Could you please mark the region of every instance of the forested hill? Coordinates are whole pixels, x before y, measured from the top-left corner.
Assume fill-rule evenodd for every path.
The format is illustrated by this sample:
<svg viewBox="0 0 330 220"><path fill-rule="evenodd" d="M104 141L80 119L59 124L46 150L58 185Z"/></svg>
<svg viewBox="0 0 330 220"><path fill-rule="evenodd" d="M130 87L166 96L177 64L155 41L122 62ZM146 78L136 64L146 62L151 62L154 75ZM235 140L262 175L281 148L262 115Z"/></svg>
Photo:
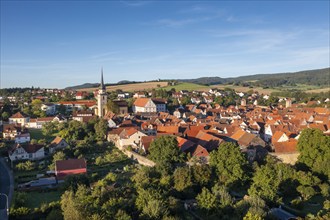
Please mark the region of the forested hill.
<svg viewBox="0 0 330 220"><path fill-rule="evenodd" d="M95 88L99 87L100 83L86 83L84 84L75 86L67 87L64 89L71 90L83 89L90 88Z"/></svg>
<svg viewBox="0 0 330 220"><path fill-rule="evenodd" d="M215 77L203 77L195 79L177 79L177 81L182 82L187 82L205 85L211 85L231 83L244 84L248 83L256 86L267 87L274 87L282 85L291 85L300 84L315 85L322 86L329 85L330 81L330 68L323 68L325 69L307 70L298 72L288 73L262 74L251 75L245 76L227 78ZM76 89L96 88L101 84L97 83L84 83L86 84L64 88L67 89L71 89L78 90ZM139 82L123 80L115 84L105 84L108 85L119 85L126 84L137 83Z"/></svg>
<svg viewBox="0 0 330 220"><path fill-rule="evenodd" d="M234 78L207 77L205 77L194 79L180 79L177 81L184 82L189 82L199 84L207 85L211 85L229 83L236 83L253 82L253 84L260 86L277 86L286 84L289 85L299 84L316 85L329 85L330 81L330 68L323 68L325 69L308 70L290 73L261 74L242 76Z"/></svg>

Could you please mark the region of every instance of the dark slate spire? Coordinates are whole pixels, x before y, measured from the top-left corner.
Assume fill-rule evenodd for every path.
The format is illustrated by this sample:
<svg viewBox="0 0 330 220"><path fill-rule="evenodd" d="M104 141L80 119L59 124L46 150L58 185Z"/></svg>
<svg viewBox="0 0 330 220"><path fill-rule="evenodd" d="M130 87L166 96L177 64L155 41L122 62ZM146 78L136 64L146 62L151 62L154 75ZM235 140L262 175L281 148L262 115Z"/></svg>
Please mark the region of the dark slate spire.
<svg viewBox="0 0 330 220"><path fill-rule="evenodd" d="M102 90L105 90L106 89L104 84L103 75L103 68L102 66L101 73L101 85L100 86Z"/></svg>

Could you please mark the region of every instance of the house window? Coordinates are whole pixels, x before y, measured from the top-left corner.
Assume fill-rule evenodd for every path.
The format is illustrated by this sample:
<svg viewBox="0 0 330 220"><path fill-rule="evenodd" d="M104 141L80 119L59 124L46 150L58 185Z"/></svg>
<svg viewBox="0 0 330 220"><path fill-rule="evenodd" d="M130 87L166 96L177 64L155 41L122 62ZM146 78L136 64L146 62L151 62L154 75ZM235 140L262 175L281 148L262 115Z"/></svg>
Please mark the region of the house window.
<svg viewBox="0 0 330 220"><path fill-rule="evenodd" d="M32 153L30 153L29 156L29 158L32 158Z"/></svg>

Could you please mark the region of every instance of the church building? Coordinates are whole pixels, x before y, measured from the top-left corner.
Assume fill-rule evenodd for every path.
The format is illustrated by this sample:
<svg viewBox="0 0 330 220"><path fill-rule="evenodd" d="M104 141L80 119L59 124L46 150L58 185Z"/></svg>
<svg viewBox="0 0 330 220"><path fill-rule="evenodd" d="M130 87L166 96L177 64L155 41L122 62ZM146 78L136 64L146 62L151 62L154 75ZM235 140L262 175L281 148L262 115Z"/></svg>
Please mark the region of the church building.
<svg viewBox="0 0 330 220"><path fill-rule="evenodd" d="M107 111L107 95L106 88L104 84L103 75L103 68L101 71L101 82L97 97L97 109L96 114L101 118L102 118L106 115Z"/></svg>

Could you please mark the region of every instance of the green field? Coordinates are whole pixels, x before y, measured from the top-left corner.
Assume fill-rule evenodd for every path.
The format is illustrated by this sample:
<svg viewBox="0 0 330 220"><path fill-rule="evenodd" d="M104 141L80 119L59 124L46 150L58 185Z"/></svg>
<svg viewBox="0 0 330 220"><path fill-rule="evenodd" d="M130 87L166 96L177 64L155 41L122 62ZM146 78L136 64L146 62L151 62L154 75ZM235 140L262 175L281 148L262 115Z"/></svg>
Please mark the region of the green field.
<svg viewBox="0 0 330 220"><path fill-rule="evenodd" d="M296 86L292 86L284 85L279 88L281 88L289 90L295 89L293 90L302 90L300 91L312 90L321 89L321 87L319 86L314 85L298 84L294 85Z"/></svg>
<svg viewBox="0 0 330 220"><path fill-rule="evenodd" d="M191 83L180 83L174 86L170 86L162 87L162 89L165 89L169 91L170 90L174 88L177 91L186 90L190 91L195 90L200 90L207 91L211 88L208 86L202 85Z"/></svg>
<svg viewBox="0 0 330 220"><path fill-rule="evenodd" d="M295 85L297 86L288 86L284 85L280 87L272 88L252 87L247 87L232 85L225 84L211 85L212 86L201 85L193 83L180 83L174 86L170 86L162 87L163 89L170 90L173 88L177 91L183 90L194 91L192 90L203 91L207 91L211 88L218 89L222 89L228 88L233 89L237 92L246 92L250 90L257 91L261 94L270 94L273 92L277 92L285 90L298 90L308 92L325 92L330 91L330 88L323 88L319 86L300 84Z"/></svg>
<svg viewBox="0 0 330 220"><path fill-rule="evenodd" d="M46 136L42 134L42 130L41 129L37 129L31 128L29 130L31 138L31 140L33 139L38 140L42 139L46 139L46 141L51 141L56 137L50 136Z"/></svg>
<svg viewBox="0 0 330 220"><path fill-rule="evenodd" d="M221 84L219 85L213 85L212 88L224 89L227 88L233 89L237 92L246 92L250 90L257 91L261 94L267 94L269 95L270 93L279 91L281 90L277 89L269 88L265 89L261 87L252 87L254 88L240 86L230 85L225 85Z"/></svg>
<svg viewBox="0 0 330 220"><path fill-rule="evenodd" d="M37 191L27 193L27 200L26 205L27 203L28 208L32 208L32 209L41 207L42 204L47 204L51 203L49 202L60 201L61 196L63 193L62 191L58 190L54 191L42 192L35 192Z"/></svg>

